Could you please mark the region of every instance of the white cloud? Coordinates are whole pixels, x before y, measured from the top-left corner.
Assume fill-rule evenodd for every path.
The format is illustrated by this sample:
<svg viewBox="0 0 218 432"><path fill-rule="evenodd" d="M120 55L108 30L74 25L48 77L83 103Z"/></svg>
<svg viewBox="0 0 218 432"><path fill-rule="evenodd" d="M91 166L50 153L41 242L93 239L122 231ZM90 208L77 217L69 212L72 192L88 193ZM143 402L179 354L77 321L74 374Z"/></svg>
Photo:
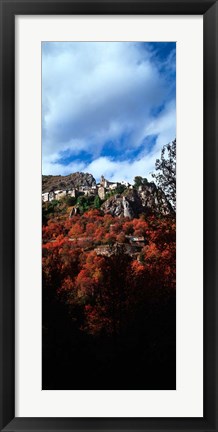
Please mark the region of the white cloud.
<svg viewBox="0 0 218 432"><path fill-rule="evenodd" d="M111 178L122 174L127 179L138 174L137 169L144 172L149 170L150 165L161 146L175 137L175 107L172 103L167 105L162 113L157 116L152 116L152 112L160 105L165 105L170 91L164 74L160 72L157 62L153 59L151 51L147 50L137 43L100 43L48 43L44 45L42 74L43 80L43 174L67 174L74 171L87 169L97 177L103 173ZM119 151L120 142L119 137L123 134L129 134L129 138L125 142L125 151L139 147L145 137L151 135L158 135L153 153L145 158L146 149L135 161L115 161L113 157L102 157L101 153L106 141L112 140ZM76 158L82 150L88 152L93 162L85 163L81 160L76 163ZM69 156L75 157L75 161L67 165L61 160L64 151Z"/></svg>
<svg viewBox="0 0 218 432"><path fill-rule="evenodd" d="M73 163L66 165L61 164L57 163L51 163L46 160L42 162L42 171L43 175L50 175L52 172L52 175L67 175L71 173L77 172L86 171L85 167L86 168L84 163Z"/></svg>

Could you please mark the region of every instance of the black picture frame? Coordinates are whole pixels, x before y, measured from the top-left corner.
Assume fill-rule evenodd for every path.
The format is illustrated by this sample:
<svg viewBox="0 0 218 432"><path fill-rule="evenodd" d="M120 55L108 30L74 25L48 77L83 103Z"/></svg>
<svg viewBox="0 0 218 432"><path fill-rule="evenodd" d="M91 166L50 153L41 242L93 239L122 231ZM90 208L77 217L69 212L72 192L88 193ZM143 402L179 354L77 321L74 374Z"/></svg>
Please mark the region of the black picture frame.
<svg viewBox="0 0 218 432"><path fill-rule="evenodd" d="M218 100L217 72L218 68L218 3L213 0L179 0L103 1L37 0L26 0L20 1L0 0L1 74L1 103L0 107L1 125L0 170L0 195L1 199L0 226L0 318L1 322L0 345L0 429L6 431L58 431L123 430L134 431L138 430L151 431L218 431L217 420L218 408L217 404L218 396L217 336L218 310L216 283L217 279L217 203L217 173L218 169L217 156L218 130L217 126ZM15 150L15 56L15 15L69 15L71 14L99 14L194 15L203 15L204 27L204 414L203 418L19 418L15 418L15 253Z"/></svg>

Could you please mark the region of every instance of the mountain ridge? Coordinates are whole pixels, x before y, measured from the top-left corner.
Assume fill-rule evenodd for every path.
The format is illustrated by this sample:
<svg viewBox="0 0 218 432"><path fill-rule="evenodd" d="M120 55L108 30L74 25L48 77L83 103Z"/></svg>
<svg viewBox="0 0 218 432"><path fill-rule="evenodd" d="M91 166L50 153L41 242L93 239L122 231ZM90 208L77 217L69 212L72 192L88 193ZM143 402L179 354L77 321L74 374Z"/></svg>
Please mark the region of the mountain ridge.
<svg viewBox="0 0 218 432"><path fill-rule="evenodd" d="M88 186L86 187L96 186L96 181L92 174L88 173L80 172L76 172L65 176L59 175L52 176L54 175L42 175L42 193L48 192L61 189L62 190L66 190L74 188L78 188L82 186Z"/></svg>

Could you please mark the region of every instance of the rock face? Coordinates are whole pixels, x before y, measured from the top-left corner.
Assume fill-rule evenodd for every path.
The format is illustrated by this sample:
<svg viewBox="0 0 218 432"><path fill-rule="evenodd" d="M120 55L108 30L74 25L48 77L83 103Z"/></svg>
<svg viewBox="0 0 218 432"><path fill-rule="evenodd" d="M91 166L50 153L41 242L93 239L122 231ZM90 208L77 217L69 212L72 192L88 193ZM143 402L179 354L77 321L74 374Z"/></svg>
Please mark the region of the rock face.
<svg viewBox="0 0 218 432"><path fill-rule="evenodd" d="M174 212L171 205L167 200L164 193L159 189L156 186L153 182L151 182L138 189L129 190L122 195L116 195L108 199L101 207L104 213L108 213L114 216L122 217L120 216L128 217L131 219L138 216L143 213L146 214L163 214L161 215L173 214Z"/></svg>
<svg viewBox="0 0 218 432"><path fill-rule="evenodd" d="M73 189L83 187L89 187L96 186L96 181L92 174L80 172L78 172L65 176L57 176L47 175L49 176L43 175L42 178L42 192L48 192L56 190L62 190Z"/></svg>
<svg viewBox="0 0 218 432"><path fill-rule="evenodd" d="M149 212L150 211L153 213L159 213L163 215L174 213L174 211L170 203L167 199L163 191L156 186L152 181L141 188L138 193L140 197L142 205L144 209Z"/></svg>
<svg viewBox="0 0 218 432"><path fill-rule="evenodd" d="M132 208L128 200L123 196L122 205L123 203L123 211L124 217L134 218L132 217L134 217L134 213Z"/></svg>
<svg viewBox="0 0 218 432"><path fill-rule="evenodd" d="M103 203L101 210L106 214L110 214L117 217L125 216L131 219L138 216L143 213L146 214L161 214L163 215L174 214L174 211L171 205L167 199L163 191L156 186L154 182L147 183L136 188L126 188L121 194L117 194L112 196ZM42 193L48 192L51 196L56 191L76 190L85 194L89 190L93 188L97 191L96 181L92 174L80 172L76 172L67 176L42 176ZM98 188L98 194L103 201L104 201L107 190L109 190L102 186ZM73 209L74 214L78 213L79 209Z"/></svg>
<svg viewBox="0 0 218 432"><path fill-rule="evenodd" d="M123 215L123 208L122 199L123 199L120 195L116 195L106 200L108 201L105 201L101 207L101 208L105 214L110 214L118 217Z"/></svg>
<svg viewBox="0 0 218 432"><path fill-rule="evenodd" d="M133 246L129 244L124 244L116 243L112 245L102 245L95 248L95 251L97 255L107 256L108 257L116 255L117 256L125 254L130 256L133 257L138 255L138 253L137 249Z"/></svg>

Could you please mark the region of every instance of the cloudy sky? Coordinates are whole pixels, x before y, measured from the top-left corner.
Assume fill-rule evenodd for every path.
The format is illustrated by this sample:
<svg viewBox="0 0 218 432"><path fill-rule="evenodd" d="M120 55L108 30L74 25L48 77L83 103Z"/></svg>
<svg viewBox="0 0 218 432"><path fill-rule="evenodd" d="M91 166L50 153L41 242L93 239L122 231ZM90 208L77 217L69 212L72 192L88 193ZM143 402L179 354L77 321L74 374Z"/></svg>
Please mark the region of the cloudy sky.
<svg viewBox="0 0 218 432"><path fill-rule="evenodd" d="M154 169L155 161L160 155L161 147L176 138L176 43L100 42L44 42L42 46L42 174L64 175L79 171L92 173L97 181L102 175L111 180L127 180L131 182L136 175L150 178L149 173Z"/></svg>

